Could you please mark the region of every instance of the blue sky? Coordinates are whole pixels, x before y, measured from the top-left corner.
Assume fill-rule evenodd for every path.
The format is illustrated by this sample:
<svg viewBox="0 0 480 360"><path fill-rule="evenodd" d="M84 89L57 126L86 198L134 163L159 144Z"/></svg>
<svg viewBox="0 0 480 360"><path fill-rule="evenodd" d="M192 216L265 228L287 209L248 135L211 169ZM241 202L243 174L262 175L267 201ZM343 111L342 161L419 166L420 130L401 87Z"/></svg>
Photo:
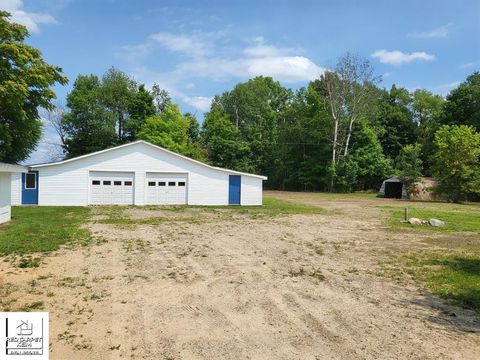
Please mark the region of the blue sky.
<svg viewBox="0 0 480 360"><path fill-rule="evenodd" d="M382 86L389 87L394 83L408 89L423 88L445 95L469 74L480 69L480 1L301 1L264 0L248 1L219 1L35 0L0 0L0 8L10 11L15 21L25 24L31 31L30 44L40 49L48 62L62 67L70 81L67 86L55 88L60 106L65 103L65 97L78 74L96 74L100 76L111 66L119 68L148 86L155 82L170 92L174 100L180 104L183 111L195 112L200 119L209 106L211 97L233 87L236 83L258 75L268 75L293 88L299 88L318 76L325 69L333 66L337 58L349 50L370 59L378 74L383 76ZM51 156L51 143L57 142L52 131L47 125L42 143L29 161L47 161Z"/></svg>

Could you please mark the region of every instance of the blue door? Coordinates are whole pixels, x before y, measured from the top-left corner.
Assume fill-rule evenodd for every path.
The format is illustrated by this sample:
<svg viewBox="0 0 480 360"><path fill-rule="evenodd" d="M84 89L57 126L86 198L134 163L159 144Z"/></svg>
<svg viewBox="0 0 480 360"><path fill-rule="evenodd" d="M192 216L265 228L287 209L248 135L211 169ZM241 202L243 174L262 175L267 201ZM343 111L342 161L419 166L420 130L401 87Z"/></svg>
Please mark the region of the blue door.
<svg viewBox="0 0 480 360"><path fill-rule="evenodd" d="M241 193L241 176L237 175L229 175L229 205L240 205Z"/></svg>
<svg viewBox="0 0 480 360"><path fill-rule="evenodd" d="M27 173L22 173L22 204L27 205L38 204L38 171L32 171Z"/></svg>

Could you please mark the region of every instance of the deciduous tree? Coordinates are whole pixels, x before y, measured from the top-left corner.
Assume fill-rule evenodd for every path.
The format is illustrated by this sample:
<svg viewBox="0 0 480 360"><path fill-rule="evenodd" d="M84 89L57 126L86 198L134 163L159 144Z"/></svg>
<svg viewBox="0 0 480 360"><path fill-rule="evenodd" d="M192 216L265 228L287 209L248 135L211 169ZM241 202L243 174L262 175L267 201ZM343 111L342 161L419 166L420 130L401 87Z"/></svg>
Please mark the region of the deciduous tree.
<svg viewBox="0 0 480 360"><path fill-rule="evenodd" d="M157 145L178 153L200 160L204 159L203 153L196 143L192 141L189 135L190 123L190 119L182 115L178 106L174 104L170 104L158 115L152 116L147 119L140 129L138 137Z"/></svg>
<svg viewBox="0 0 480 360"><path fill-rule="evenodd" d="M475 72L470 76L447 96L442 122L444 124L461 124L473 126L476 131L480 131L480 72Z"/></svg>
<svg viewBox="0 0 480 360"><path fill-rule="evenodd" d="M444 193L452 200L456 202L463 200L470 194L480 194L480 168L479 164L480 152L480 133L474 131L473 126L461 125L444 125L435 133L435 150L433 172L434 175L440 182L439 190Z"/></svg>
<svg viewBox="0 0 480 360"><path fill-rule="evenodd" d="M102 96L101 91L102 88L101 83L97 76L93 75L79 75L74 83L73 90L67 95L67 105L69 112L64 114L62 118L62 125L63 131L66 136L65 143L66 157L73 157L104 149L113 146L118 143L115 130L115 119L112 113L106 109L101 100Z"/></svg>
<svg viewBox="0 0 480 360"><path fill-rule="evenodd" d="M63 76L61 68L50 65L44 61L40 51L24 43L29 34L26 27L9 21L10 14L0 10L0 161L9 162L18 162L26 159L35 148L41 136L42 126L39 114L39 109L53 110L54 106L52 100L56 97L51 87L54 83L67 84L67 78Z"/></svg>
<svg viewBox="0 0 480 360"><path fill-rule="evenodd" d="M415 183L419 181L422 174L422 168L421 151L422 149L420 144L416 144L414 145L410 144L403 147L400 152L395 161L396 175L401 179L404 184L409 195L414 191L413 187Z"/></svg>
<svg viewBox="0 0 480 360"><path fill-rule="evenodd" d="M326 71L314 84L330 114L333 122L331 138L331 162L330 166L331 176L330 187L333 191L336 168L340 161L349 154L350 149L350 145L355 123L365 117L371 107L373 99L372 97L374 86L380 79L374 75L374 71L369 61L358 56L348 53L339 59L334 71Z"/></svg>

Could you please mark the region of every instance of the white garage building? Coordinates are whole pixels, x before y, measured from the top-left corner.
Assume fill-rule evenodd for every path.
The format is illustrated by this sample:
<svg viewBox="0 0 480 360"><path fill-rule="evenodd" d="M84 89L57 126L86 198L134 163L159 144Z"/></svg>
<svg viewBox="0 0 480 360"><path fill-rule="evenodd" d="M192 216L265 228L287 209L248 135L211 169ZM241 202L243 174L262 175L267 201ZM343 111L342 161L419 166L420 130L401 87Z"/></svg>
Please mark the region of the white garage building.
<svg viewBox="0 0 480 360"><path fill-rule="evenodd" d="M227 205L262 205L262 184L266 177L211 166L178 154L142 140L59 162L29 166L29 172L21 174L12 174L12 204L65 205L77 206L94 205Z"/></svg>
<svg viewBox="0 0 480 360"><path fill-rule="evenodd" d="M0 224L6 222L10 221L11 217L11 178L12 174L19 176L22 172L26 172L27 168L22 166L3 163L0 163Z"/></svg>

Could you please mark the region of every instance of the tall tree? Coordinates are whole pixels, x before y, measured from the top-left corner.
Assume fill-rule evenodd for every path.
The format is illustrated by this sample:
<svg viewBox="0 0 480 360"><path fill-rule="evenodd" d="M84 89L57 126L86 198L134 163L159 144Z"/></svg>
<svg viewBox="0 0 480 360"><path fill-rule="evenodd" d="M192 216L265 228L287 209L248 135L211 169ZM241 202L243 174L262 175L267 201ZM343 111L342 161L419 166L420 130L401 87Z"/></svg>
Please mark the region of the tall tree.
<svg viewBox="0 0 480 360"><path fill-rule="evenodd" d="M156 114L156 108L154 102L154 97L152 93L146 90L144 85L142 83L138 88L138 90L131 95L130 103L128 105L128 112L129 118L125 121L124 134L123 136L125 140L136 140L138 132L148 117L152 116Z"/></svg>
<svg viewBox="0 0 480 360"><path fill-rule="evenodd" d="M237 84L232 91L226 92L214 98L211 109L219 108L230 120L239 131L240 138L248 143L250 148L249 158L245 160L253 171L268 176L274 172L274 156L276 145L279 117L292 95L291 90L285 88L271 78L259 76L244 83Z"/></svg>
<svg viewBox="0 0 480 360"><path fill-rule="evenodd" d="M191 140L189 135L190 119L182 115L178 106L174 104L169 104L161 114L149 117L142 126L138 134L139 138L178 153L200 160L204 159L203 152L197 144Z"/></svg>
<svg viewBox="0 0 480 360"><path fill-rule="evenodd" d="M333 190L336 168L342 158L348 155L350 148L350 143L354 128L355 123L365 117L371 107L375 85L380 79L374 75L374 71L369 61L358 56L348 53L339 59L334 71L326 71L314 84L324 103L330 113L333 123L331 139L331 174L330 188Z"/></svg>
<svg viewBox="0 0 480 360"><path fill-rule="evenodd" d="M480 194L480 168L479 164L480 156L480 133L476 132L472 126L460 125L444 125L435 133L435 145L436 149L434 157L433 171L434 175L440 182L440 191L448 195L448 198L456 202L463 200L470 194Z"/></svg>
<svg viewBox="0 0 480 360"><path fill-rule="evenodd" d="M413 193L414 189L414 184L419 181L422 174L421 146L419 143L414 145L410 144L405 146L401 149L400 153L395 160L396 175L401 179L409 195Z"/></svg>
<svg viewBox="0 0 480 360"><path fill-rule="evenodd" d="M151 90L151 94L154 98L154 106L155 104L157 114L161 113L168 105L172 103L171 97L170 97L169 93L165 90L160 88L159 84L154 83Z"/></svg>
<svg viewBox="0 0 480 360"><path fill-rule="evenodd" d="M397 88L394 84L389 91L385 90L382 92L378 106L377 117L376 123L379 128L379 137L384 153L392 159L395 159L399 154L403 146L415 143L417 126L414 120L411 108L412 102L411 94L405 88Z"/></svg>
<svg viewBox="0 0 480 360"><path fill-rule="evenodd" d="M206 114L202 128L201 138L203 145L206 150L208 158L212 165L244 171L253 171L248 159L250 155L250 149L248 143L240 138L239 131L226 114L220 109L216 107Z"/></svg>
<svg viewBox="0 0 480 360"><path fill-rule="evenodd" d="M24 43L29 34L26 27L9 21L10 14L0 10L0 161L9 162L18 162L26 159L35 148L41 136L42 125L39 114L39 109L53 110L54 106L52 102L56 95L50 87L56 83L67 84L67 78L63 76L61 68L47 64L43 59L40 51Z"/></svg>
<svg viewBox="0 0 480 360"><path fill-rule="evenodd" d="M200 133L200 125L195 115L190 113L185 113L184 115L188 120L189 118L189 127L188 134L190 138L193 142L195 142L199 141Z"/></svg>
<svg viewBox="0 0 480 360"><path fill-rule="evenodd" d="M115 119L116 125L118 142L122 143L128 140L128 134L125 128L125 124L129 117L129 106L131 105L132 99L136 91L136 83L123 72L111 67L104 75L102 79L102 83L101 100L112 113Z"/></svg>
<svg viewBox="0 0 480 360"><path fill-rule="evenodd" d="M440 126L440 122L443 111L445 101L441 96L432 94L431 92L421 89L417 89L413 94L413 101L412 106L413 114L413 118L417 125L417 141L421 148L421 152L420 159L423 164L423 171L424 175L431 175L430 166L430 159L434 152L434 139L435 133Z"/></svg>
<svg viewBox="0 0 480 360"><path fill-rule="evenodd" d="M73 157L100 150L110 147L118 143L115 131L115 119L112 113L105 107L101 101L102 95L102 88L101 83L97 76L93 75L79 75L74 83L73 90L67 95L67 107L71 110L62 116L62 127L63 131L66 136L65 143L65 150L68 157Z"/></svg>
<svg viewBox="0 0 480 360"><path fill-rule="evenodd" d="M384 154L380 142L374 129L364 120L356 123L352 138L352 144L350 153L340 162L335 175L335 191L349 192L356 190L378 189L384 178L390 176L393 171L391 161Z"/></svg>
<svg viewBox="0 0 480 360"><path fill-rule="evenodd" d="M306 88L299 89L281 114L278 133L278 145L276 150L274 166L276 171L271 176L272 186L282 189L310 191L315 190L324 190L326 181L331 149L329 141L331 130L331 124L329 115L324 106L322 100L311 84Z"/></svg>
<svg viewBox="0 0 480 360"><path fill-rule="evenodd" d="M443 124L469 125L474 127L476 131L480 131L480 72L475 72L470 76L447 96L446 100L444 113L442 121Z"/></svg>

